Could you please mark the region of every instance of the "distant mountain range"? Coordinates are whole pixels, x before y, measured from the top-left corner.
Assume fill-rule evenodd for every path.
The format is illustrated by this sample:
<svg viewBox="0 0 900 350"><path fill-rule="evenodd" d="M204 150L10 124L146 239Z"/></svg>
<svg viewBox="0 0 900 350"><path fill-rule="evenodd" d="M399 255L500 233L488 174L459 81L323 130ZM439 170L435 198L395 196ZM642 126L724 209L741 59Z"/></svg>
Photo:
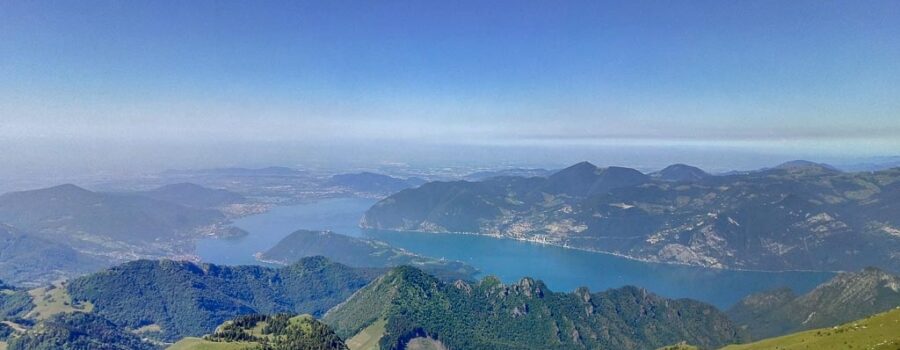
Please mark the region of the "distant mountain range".
<svg viewBox="0 0 900 350"><path fill-rule="evenodd" d="M511 176L524 177L541 177L548 176L554 172L550 170L537 168L509 168L511 169L492 170L475 172L465 176L464 179L470 181L480 181L495 177Z"/></svg>
<svg viewBox="0 0 900 350"><path fill-rule="evenodd" d="M745 298L727 312L728 316L740 326L748 331L754 339L766 338L809 329L830 327L900 307L900 277L872 268L868 268L856 273L843 273L805 294L798 296L788 289L776 290L752 295Z"/></svg>
<svg viewBox="0 0 900 350"><path fill-rule="evenodd" d="M328 185L342 187L358 193L365 193L377 195L388 195L404 189L416 187L424 183L425 180L418 178L413 178L403 179L381 174L366 172L361 173L343 174L334 175L330 179Z"/></svg>
<svg viewBox="0 0 900 350"><path fill-rule="evenodd" d="M876 171L894 168L900 168L900 156L888 156L886 157L876 157L839 164L839 168L846 171Z"/></svg>
<svg viewBox="0 0 900 350"><path fill-rule="evenodd" d="M323 256L333 261L355 267L392 267L402 265L415 266L444 280L472 280L478 271L470 265L455 261L440 260L415 254L402 249L393 247L384 242L347 236L328 231L298 230L287 236L273 247L258 256L259 260L286 265L293 263L303 258L315 256Z"/></svg>
<svg viewBox="0 0 900 350"><path fill-rule="evenodd" d="M179 256L190 254L193 249L193 241L200 237L211 235L239 235L245 232L228 226L229 220L220 207L247 201L242 196L226 191L207 188L192 184L185 183L165 186L150 191L121 193L95 192L70 184L35 190L7 193L0 196L0 268L0 278L24 285L32 285L80 275L112 264L134 259Z"/></svg>
<svg viewBox="0 0 900 350"><path fill-rule="evenodd" d="M582 348L651 349L683 340L706 347L722 345L739 340L739 332L724 315L711 306L691 300L673 300L662 298L639 288L627 287L594 294L580 288L576 293L553 293L541 282L526 278L517 284L505 285L492 276L472 285L466 282L444 283L412 267L397 267L378 279L326 314L323 320L350 343L359 335L376 340L380 349L406 349L412 343L428 344L434 348L461 349L577 349Z"/></svg>
<svg viewBox="0 0 900 350"><path fill-rule="evenodd" d="M163 186L152 190L139 192L137 194L147 197L159 200L178 204L189 207L198 208L218 208L233 204L238 204L248 202L245 197L236 193L225 190L208 188L192 183L178 183Z"/></svg>
<svg viewBox="0 0 900 350"><path fill-rule="evenodd" d="M723 176L712 176L692 166L675 165L651 175L620 167L599 168L587 162L577 164L546 177L497 177L478 182L461 181L428 183L414 189L403 190L377 203L366 212L360 225L373 229L431 232L466 232L553 244L573 248L612 253L641 260L724 268L770 270L858 270L867 266L878 266L894 272L900 271L900 200L900 169L861 173L843 173L829 166L810 162L796 161L759 171Z"/></svg>
<svg viewBox="0 0 900 350"><path fill-rule="evenodd" d="M0 196L0 221L35 234L65 240L89 240L91 236L101 240L111 240L127 242L149 242L172 239L191 234L195 228L224 220L224 214L214 210L189 207L176 203L151 198L143 195L94 192L73 185L63 185L39 190L8 193ZM169 190L155 191L155 194L167 193L172 194ZM88 236L82 239L77 236Z"/></svg>

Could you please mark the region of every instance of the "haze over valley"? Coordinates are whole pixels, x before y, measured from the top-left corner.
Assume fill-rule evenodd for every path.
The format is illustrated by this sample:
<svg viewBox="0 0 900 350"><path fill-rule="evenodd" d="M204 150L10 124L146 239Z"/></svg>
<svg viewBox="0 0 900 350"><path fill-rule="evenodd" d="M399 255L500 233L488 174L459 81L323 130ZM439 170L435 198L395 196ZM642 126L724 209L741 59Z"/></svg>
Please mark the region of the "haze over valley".
<svg viewBox="0 0 900 350"><path fill-rule="evenodd" d="M10 1L0 2L0 350L481 350L900 349L900 45L900 3L893 1L581 1L262 1Z"/></svg>

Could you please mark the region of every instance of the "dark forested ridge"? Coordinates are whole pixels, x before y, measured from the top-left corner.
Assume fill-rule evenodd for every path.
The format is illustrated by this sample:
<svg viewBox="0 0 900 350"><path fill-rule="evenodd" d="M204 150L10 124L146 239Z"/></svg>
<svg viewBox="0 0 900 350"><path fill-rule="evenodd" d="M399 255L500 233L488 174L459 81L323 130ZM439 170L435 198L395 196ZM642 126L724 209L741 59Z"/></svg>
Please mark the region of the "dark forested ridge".
<svg viewBox="0 0 900 350"><path fill-rule="evenodd" d="M726 312L737 325L745 328L754 339L766 338L803 330L830 327L892 309L900 306L900 277L885 272L874 268L868 268L856 273L843 273L803 295L795 295L792 291L783 289L751 295L745 298Z"/></svg>
<svg viewBox="0 0 900 350"><path fill-rule="evenodd" d="M541 282L526 278L517 284L503 285L495 278L489 277L476 284L462 282L444 283L420 270L410 267L398 267L383 276L328 313L324 319L341 337L349 337L378 322L385 322L385 329L380 341L381 349L403 349L411 339L424 337L437 340L452 349L591 349L599 348L634 349L655 348L685 340L708 348L740 340L739 332L726 317L712 306L690 300L673 300L660 297L639 288L627 287L596 293L581 289L573 293L554 293Z"/></svg>
<svg viewBox="0 0 900 350"><path fill-rule="evenodd" d="M444 280L473 279L477 272L475 268L461 262L441 260L417 255L402 249L393 247L386 243L368 239L352 237L327 231L298 230L287 236L272 248L260 255L261 260L286 264L292 263L304 257L317 256L323 256L333 261L354 267L390 267L402 265L409 265L418 267Z"/></svg>
<svg viewBox="0 0 900 350"><path fill-rule="evenodd" d="M693 167L679 165L651 177L627 168L598 168L584 161L546 177L497 177L478 182L433 182L399 192L377 203L366 212L361 225L375 229L434 232L469 232L535 241L619 254L643 260L724 268L775 270L799 269L822 270L858 270L867 266L876 266L895 272L900 271L900 198L900 169L860 173L843 173L827 165L799 161L760 171L713 177Z"/></svg>
<svg viewBox="0 0 900 350"><path fill-rule="evenodd" d="M68 287L69 293L75 301L90 301L94 306L94 312L121 326L132 328L154 325L160 326L162 339L173 341L185 336L199 336L210 332L225 320L244 314L305 313L319 315L341 302L380 274L382 270L354 268L331 262L321 257L304 258L292 265L277 269L257 266L223 266L164 260L160 261L141 260L120 265L108 270L73 280Z"/></svg>

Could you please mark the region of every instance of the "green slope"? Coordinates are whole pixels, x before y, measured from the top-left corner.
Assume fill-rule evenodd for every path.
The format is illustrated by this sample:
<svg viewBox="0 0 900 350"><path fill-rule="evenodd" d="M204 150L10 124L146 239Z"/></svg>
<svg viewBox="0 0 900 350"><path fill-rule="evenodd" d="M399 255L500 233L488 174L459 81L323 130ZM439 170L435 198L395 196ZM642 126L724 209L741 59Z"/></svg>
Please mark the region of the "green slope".
<svg viewBox="0 0 900 350"><path fill-rule="evenodd" d="M730 318L741 327L747 330L753 339L762 339L804 330L834 326L891 309L900 305L900 277L885 272L874 268L868 268L856 273L843 273L820 285L806 294L797 296L788 290L779 290L751 295L743 299L726 312Z"/></svg>
<svg viewBox="0 0 900 350"><path fill-rule="evenodd" d="M60 240L71 240L76 235L93 237L131 243L148 243L160 240L167 240L189 235L198 227L220 222L226 219L220 211L188 207L174 203L131 194L116 194L90 191L73 185L63 185L49 188L29 191L15 192L0 195L0 222L4 222L26 231Z"/></svg>
<svg viewBox="0 0 900 350"><path fill-rule="evenodd" d="M900 309L895 309L890 311L859 320L834 327L811 330L779 337L762 340L754 343L727 346L723 350L755 350L772 349L793 350L810 349L814 350L845 349L876 349L893 350L900 349Z"/></svg>

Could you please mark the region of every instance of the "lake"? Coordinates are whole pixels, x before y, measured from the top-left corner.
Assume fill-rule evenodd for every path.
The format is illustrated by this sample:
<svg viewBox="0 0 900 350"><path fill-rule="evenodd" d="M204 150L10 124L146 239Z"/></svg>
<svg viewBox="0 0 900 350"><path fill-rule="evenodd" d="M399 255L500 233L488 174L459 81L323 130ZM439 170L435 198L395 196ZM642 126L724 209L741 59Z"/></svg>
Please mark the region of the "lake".
<svg viewBox="0 0 900 350"><path fill-rule="evenodd" d="M628 285L635 285L667 297L697 299L725 308L750 293L787 286L800 294L831 278L835 274L827 272L765 272L724 270L642 262L605 254L582 251L513 240L471 235L418 233L362 230L356 226L362 215L375 201L370 199L339 198L292 206L277 207L266 213L235 220L235 225L249 232L248 236L235 239L205 239L198 242L197 251L203 261L220 264L261 264L252 257L254 253L266 250L297 229L328 230L354 236L371 237L423 255L465 262L481 270L483 275L493 275L510 284L526 276L542 280L554 291L571 291L580 286L588 286L593 292Z"/></svg>

